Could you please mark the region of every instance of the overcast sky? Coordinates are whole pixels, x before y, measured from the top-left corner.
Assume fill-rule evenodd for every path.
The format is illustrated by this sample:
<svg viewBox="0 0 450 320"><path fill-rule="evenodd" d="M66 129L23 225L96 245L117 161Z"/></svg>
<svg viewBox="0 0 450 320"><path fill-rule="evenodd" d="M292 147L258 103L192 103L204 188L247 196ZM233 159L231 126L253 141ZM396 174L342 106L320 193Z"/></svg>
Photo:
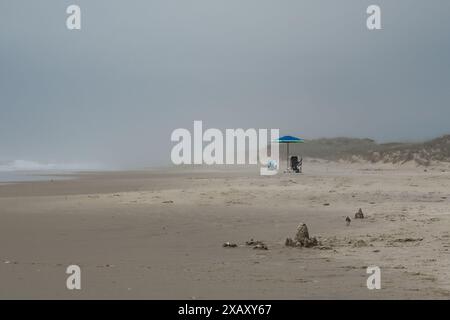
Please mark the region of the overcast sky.
<svg viewBox="0 0 450 320"><path fill-rule="evenodd" d="M203 120L204 127L227 128L279 128L281 132L307 138L345 136L374 138L379 141L422 140L450 132L450 1L446 0L370 0L250 0L141 0L120 1L106 0L37 1L1 0L0 5L0 160L17 159L45 162L96 162L118 166L150 166L169 162L171 148L170 133L177 128L192 128L194 120ZM66 7L71 4L79 4L82 11L82 30L69 32L66 27ZM366 27L366 7L371 4L381 5L383 30L369 31Z"/></svg>

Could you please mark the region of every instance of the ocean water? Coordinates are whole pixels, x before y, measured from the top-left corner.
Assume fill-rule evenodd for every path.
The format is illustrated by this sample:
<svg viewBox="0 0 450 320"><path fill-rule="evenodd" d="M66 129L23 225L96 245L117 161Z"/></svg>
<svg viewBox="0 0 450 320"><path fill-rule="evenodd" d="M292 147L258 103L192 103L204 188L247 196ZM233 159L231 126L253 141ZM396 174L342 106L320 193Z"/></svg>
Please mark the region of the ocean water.
<svg viewBox="0 0 450 320"><path fill-rule="evenodd" d="M13 161L0 161L0 183L20 182L27 181L44 181L55 180L70 179L70 176L62 176L65 174L69 174L82 171L101 171L103 168L97 164L70 164L48 163L40 163L32 161L20 160L15 160Z"/></svg>
<svg viewBox="0 0 450 320"><path fill-rule="evenodd" d="M52 173L34 172L14 172L16 171L8 172L1 172L0 170L0 183L20 182L29 181L45 181L56 180L67 179L67 177L53 176L52 177Z"/></svg>

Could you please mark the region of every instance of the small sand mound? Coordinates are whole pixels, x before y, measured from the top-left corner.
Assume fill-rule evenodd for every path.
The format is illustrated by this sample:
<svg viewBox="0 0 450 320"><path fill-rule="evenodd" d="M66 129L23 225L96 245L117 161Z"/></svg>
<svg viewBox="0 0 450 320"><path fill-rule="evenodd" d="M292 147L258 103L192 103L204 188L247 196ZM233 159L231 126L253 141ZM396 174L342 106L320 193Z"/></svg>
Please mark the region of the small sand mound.
<svg viewBox="0 0 450 320"><path fill-rule="evenodd" d="M349 218L347 215L346 220L346 225L349 226L351 222L350 216Z"/></svg>
<svg viewBox="0 0 450 320"><path fill-rule="evenodd" d="M300 241L304 241L305 239L309 239L309 232L307 227L306 224L302 223L297 228L297 232L295 237L295 241L296 240L300 242Z"/></svg>
<svg viewBox="0 0 450 320"><path fill-rule="evenodd" d="M297 232L294 239L288 238L286 239L285 244L286 246L295 247L313 247L319 245L318 240L314 237L310 238L307 226L303 223L301 223L297 228Z"/></svg>
<svg viewBox="0 0 450 320"><path fill-rule="evenodd" d="M360 207L357 213L355 213L355 217L353 218L358 219L364 219L364 215L361 208Z"/></svg>

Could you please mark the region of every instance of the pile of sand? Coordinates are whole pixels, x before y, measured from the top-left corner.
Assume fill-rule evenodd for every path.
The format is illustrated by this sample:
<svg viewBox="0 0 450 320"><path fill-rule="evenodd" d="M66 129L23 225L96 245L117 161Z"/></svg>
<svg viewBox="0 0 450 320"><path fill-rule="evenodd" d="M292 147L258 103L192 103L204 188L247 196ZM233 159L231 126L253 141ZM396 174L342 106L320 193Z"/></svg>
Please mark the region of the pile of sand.
<svg viewBox="0 0 450 320"><path fill-rule="evenodd" d="M294 239L288 238L286 239L285 244L286 246L295 247L308 247L306 248L313 247L319 245L318 240L314 237L310 237L309 234L306 224L302 223L297 227L297 232Z"/></svg>

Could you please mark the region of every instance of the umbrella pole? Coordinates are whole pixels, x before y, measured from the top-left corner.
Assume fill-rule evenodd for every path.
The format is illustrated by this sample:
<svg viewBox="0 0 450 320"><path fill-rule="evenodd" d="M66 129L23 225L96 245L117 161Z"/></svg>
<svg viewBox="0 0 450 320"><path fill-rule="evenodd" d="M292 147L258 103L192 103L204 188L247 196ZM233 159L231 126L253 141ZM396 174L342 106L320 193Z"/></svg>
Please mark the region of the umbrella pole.
<svg viewBox="0 0 450 320"><path fill-rule="evenodd" d="M289 143L287 143L287 170L289 170Z"/></svg>

